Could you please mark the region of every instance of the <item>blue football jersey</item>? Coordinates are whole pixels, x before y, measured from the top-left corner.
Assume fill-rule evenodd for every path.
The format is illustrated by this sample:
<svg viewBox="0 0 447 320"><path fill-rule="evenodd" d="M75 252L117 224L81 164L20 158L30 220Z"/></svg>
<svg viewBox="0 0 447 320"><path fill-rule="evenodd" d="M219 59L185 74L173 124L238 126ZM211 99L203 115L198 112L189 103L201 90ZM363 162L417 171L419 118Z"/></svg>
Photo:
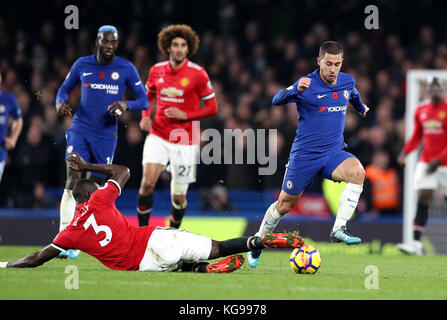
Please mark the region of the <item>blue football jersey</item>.
<svg viewBox="0 0 447 320"><path fill-rule="evenodd" d="M311 79L310 87L300 93L297 88L299 80L289 87L278 92L273 99L273 104L278 105L295 102L298 110L298 121L296 135L291 150L289 161L289 167L293 168L293 164L294 160L304 159L314 159L319 158L331 152L345 148L343 133L345 125L346 111L349 102L352 104L358 112L365 112L365 107L355 86L355 79L350 75L340 72L337 79L337 83L333 85L329 85L323 82L319 74L319 68L313 72L305 76Z"/></svg>
<svg viewBox="0 0 447 320"><path fill-rule="evenodd" d="M114 61L109 64L103 64L97 63L96 54L79 58L73 65L67 77L58 91L56 99L56 103L61 102L66 102L71 92L80 81L81 85L81 99L72 123L71 130L80 130L104 136L116 136L117 132L117 118L110 115L107 107L114 102L121 101L127 88L131 88L136 98L134 101L127 101L130 110L138 110L147 109L149 105L148 99L142 82L134 65L128 60L115 56Z"/></svg>
<svg viewBox="0 0 447 320"><path fill-rule="evenodd" d="M8 133L8 123L10 116L14 119L19 119L17 118L23 117L16 98L13 94L4 91L0 91L0 161L2 161L6 158L7 150L5 146L5 138Z"/></svg>

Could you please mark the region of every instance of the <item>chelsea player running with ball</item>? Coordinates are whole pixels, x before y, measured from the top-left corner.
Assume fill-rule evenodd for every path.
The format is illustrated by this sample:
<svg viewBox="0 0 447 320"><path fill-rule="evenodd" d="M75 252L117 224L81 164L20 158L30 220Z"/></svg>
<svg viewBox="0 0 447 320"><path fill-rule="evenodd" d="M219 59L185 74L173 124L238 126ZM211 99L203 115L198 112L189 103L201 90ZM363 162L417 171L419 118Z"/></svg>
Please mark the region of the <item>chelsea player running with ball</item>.
<svg viewBox="0 0 447 320"><path fill-rule="evenodd" d="M77 84L81 81L81 99L71 127L66 133L67 144L66 159L71 152L76 152L89 162L99 164L111 164L113 159L117 141L117 117L127 110L138 110L147 109L149 105L146 93L135 66L129 61L115 55L118 45L118 32L115 27L106 25L99 28L96 40L97 53L92 55L79 58L73 65L65 80L58 91L56 99L56 106L59 116L72 116L72 110L67 101L70 94ZM72 221L75 211L76 203L72 194L73 186L81 177L81 173L69 170L67 162L67 179L60 206L60 232ZM121 101L127 88L131 89L137 99L133 101ZM101 185L104 179L103 175L94 172L90 178ZM71 251L67 254L72 258L76 258L80 251Z"/></svg>
<svg viewBox="0 0 447 320"><path fill-rule="evenodd" d="M319 55L317 59L319 67L313 72L301 78L291 86L278 92L273 99L273 105L283 105L292 102L296 103L299 116L296 134L291 150L279 198L267 210L256 236L262 236L273 231L283 216L288 213L300 198L306 188L310 186L315 175L319 173L325 178L338 182L343 181L347 183L341 195L336 219L330 237L331 242L343 242L347 244L360 244L361 239L352 235L346 227L347 221L351 219L362 191L365 174L363 166L355 156L345 150L346 146L343 135L347 106L350 102L363 118L369 109L361 100L359 93L355 87L355 79L350 75L340 72L343 59L343 48L341 44L333 41L326 41L320 46ZM247 253L248 262L251 267L256 267L259 261L261 250Z"/></svg>

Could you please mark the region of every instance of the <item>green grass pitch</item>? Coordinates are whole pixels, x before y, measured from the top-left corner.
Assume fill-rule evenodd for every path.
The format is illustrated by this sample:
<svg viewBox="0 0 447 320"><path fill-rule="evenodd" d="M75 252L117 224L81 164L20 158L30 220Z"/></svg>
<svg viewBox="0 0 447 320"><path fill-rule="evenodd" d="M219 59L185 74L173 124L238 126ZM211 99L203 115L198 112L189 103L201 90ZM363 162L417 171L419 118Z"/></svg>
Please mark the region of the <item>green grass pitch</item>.
<svg viewBox="0 0 447 320"><path fill-rule="evenodd" d="M322 255L322 266L315 275L297 275L292 272L288 261L291 250L264 250L259 266L253 270L245 263L242 268L230 274L165 273L114 271L108 269L92 257L82 252L77 260L65 260L55 259L36 269L0 269L0 300L29 299L97 299L101 300L120 299L193 300L282 300L357 299L361 300L390 299L447 299L447 276L446 272L447 256L430 255L421 257L408 256L395 252L387 255L368 254L366 245L351 247L340 244L313 243ZM31 252L38 251L40 247L26 247L0 246L0 261L8 261L17 259ZM73 274L68 266L76 266L78 271L78 289L67 289L65 284ZM378 274L375 288L368 289L374 282L369 277L373 276L366 268L370 265L377 267Z"/></svg>

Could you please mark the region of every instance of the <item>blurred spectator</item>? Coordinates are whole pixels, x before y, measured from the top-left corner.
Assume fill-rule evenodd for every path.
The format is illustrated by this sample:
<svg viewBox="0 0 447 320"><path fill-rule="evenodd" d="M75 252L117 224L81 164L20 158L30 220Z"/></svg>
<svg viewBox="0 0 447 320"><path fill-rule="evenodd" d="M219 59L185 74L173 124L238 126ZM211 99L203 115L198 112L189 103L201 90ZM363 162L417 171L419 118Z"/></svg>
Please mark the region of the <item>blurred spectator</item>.
<svg viewBox="0 0 447 320"><path fill-rule="evenodd" d="M141 182L142 166L141 162L142 160L142 154L144 142L144 139L147 135L141 131L137 122L129 122L127 125L125 137L125 141L119 142L119 145L124 144L126 145L126 148L118 148L113 162L119 164L125 165L130 169L131 175L129 179L126 184L126 187L131 188L138 188Z"/></svg>
<svg viewBox="0 0 447 320"><path fill-rule="evenodd" d="M389 166L390 161L388 153L383 150L377 150L372 157L372 163L365 168L366 177L364 186L363 197L367 199L367 204L368 212L373 215L384 214L395 214L399 212L401 195L400 194L400 184L397 171Z"/></svg>
<svg viewBox="0 0 447 320"><path fill-rule="evenodd" d="M38 182L44 183L48 183L48 175L52 164L50 150L51 147L49 141L42 135L42 127L39 121L35 121L28 129L26 135L26 140L18 147L17 154L17 165L20 171L20 176L19 178L21 189L25 195L33 192L34 185Z"/></svg>
<svg viewBox="0 0 447 320"><path fill-rule="evenodd" d="M51 198L46 192L44 184L40 182L36 182L34 185L32 192L25 197L24 202L24 207L27 208L37 209L48 208L51 206Z"/></svg>

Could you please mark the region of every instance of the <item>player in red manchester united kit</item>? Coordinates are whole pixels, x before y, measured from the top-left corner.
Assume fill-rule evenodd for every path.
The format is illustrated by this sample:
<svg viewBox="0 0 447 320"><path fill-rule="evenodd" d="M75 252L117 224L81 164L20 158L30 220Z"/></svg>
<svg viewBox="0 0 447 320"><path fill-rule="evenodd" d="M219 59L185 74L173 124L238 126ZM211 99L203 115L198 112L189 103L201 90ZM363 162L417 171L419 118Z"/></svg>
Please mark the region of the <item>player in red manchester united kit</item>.
<svg viewBox="0 0 447 320"><path fill-rule="evenodd" d="M85 172L90 171L103 174L109 177L108 182L101 188L92 180L82 179L77 182L73 189L73 195L77 203L75 216L69 225L56 236L52 243L40 251L28 255L19 260L8 262L0 262L0 268L17 268L36 267L58 256L61 252L75 248L93 256L110 269L119 270L150 271L174 271L178 270L211 273L226 273L234 271L244 263L244 256L234 254L269 247L294 248L302 245L303 241L297 233L275 234L269 234L263 237L243 237L221 241L216 241L206 237L174 228L150 227L152 226L139 227L131 225L116 207L115 202L130 175L128 168L120 165L86 163L77 153L71 153L67 159L70 170ZM224 256L230 256L222 260L210 264L203 260L220 258Z"/></svg>
<svg viewBox="0 0 447 320"><path fill-rule="evenodd" d="M187 25L172 25L163 29L158 36L158 44L160 51L170 58L166 61L158 63L151 68L146 84L146 88L150 103L149 109L142 112L141 129L150 132L145 141L142 160L143 174L139 190L137 211L140 226L147 226L153 205L153 195L154 189L161 172L166 168L171 172L171 200L172 204L170 226L178 229L185 213L187 204L186 195L189 184L195 182L197 161L199 156L198 119L217 114L218 108L214 92L207 73L203 68L190 61L187 57L197 52L199 39L195 32ZM150 110L155 98L157 102L156 112L153 123L150 117Z"/></svg>
<svg viewBox="0 0 447 320"><path fill-rule="evenodd" d="M410 244L398 244L398 248L406 253L419 255L423 254L423 248L420 239L428 220L428 213L429 205L433 195L433 191L440 187L447 200L447 104L443 95L443 89L438 79L434 78L429 87L429 93L432 101L421 105L416 109L414 117L414 130L412 136L407 142L398 158L398 162L404 165L406 156L417 148L422 140L423 148L414 175L414 185L418 193L418 200L417 211L414 220L414 241Z"/></svg>

